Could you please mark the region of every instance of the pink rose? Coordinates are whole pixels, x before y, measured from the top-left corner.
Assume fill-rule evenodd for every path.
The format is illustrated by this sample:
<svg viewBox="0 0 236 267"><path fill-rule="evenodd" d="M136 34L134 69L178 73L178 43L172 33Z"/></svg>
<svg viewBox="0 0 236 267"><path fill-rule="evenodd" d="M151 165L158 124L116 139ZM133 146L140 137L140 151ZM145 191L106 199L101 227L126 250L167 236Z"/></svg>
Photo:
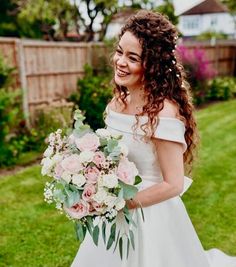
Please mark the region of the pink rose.
<svg viewBox="0 0 236 267"><path fill-rule="evenodd" d="M119 163L117 170L117 175L122 182L133 185L135 181L135 177L138 173L138 171L134 163L129 161L125 158L123 158Z"/></svg>
<svg viewBox="0 0 236 267"><path fill-rule="evenodd" d="M95 167L90 167L86 168L86 169L84 174L86 178L88 181L88 182L92 183L96 183L98 178L100 174L99 170Z"/></svg>
<svg viewBox="0 0 236 267"><path fill-rule="evenodd" d="M106 158L105 157L104 153L100 151L96 152L95 153L95 154L93 158L93 161L98 167L105 163Z"/></svg>
<svg viewBox="0 0 236 267"><path fill-rule="evenodd" d="M80 161L79 156L80 155L74 154L71 155L66 158L62 160L61 165L64 170L70 173L75 174L79 172L83 168Z"/></svg>
<svg viewBox="0 0 236 267"><path fill-rule="evenodd" d="M92 200L92 196L96 193L96 189L94 185L92 184L87 184L84 186L84 190L82 195L83 201L84 199L87 203L88 202Z"/></svg>
<svg viewBox="0 0 236 267"><path fill-rule="evenodd" d="M88 150L91 151L96 151L96 150L99 146L100 145L99 138L96 134L92 133L87 133L82 137L78 139L75 140L76 145L79 150L82 151Z"/></svg>
<svg viewBox="0 0 236 267"><path fill-rule="evenodd" d="M64 207L65 210L72 218L77 219L81 219L83 217L88 215L89 213L89 204L82 200L80 202L74 205L70 208Z"/></svg>
<svg viewBox="0 0 236 267"><path fill-rule="evenodd" d="M91 202L91 204L94 210L98 211L98 212L102 211L102 205L96 202L96 201L92 201L94 202Z"/></svg>
<svg viewBox="0 0 236 267"><path fill-rule="evenodd" d="M64 171L64 170L61 165L60 163L57 163L54 170L55 172L55 177L57 178L61 178L62 174Z"/></svg>

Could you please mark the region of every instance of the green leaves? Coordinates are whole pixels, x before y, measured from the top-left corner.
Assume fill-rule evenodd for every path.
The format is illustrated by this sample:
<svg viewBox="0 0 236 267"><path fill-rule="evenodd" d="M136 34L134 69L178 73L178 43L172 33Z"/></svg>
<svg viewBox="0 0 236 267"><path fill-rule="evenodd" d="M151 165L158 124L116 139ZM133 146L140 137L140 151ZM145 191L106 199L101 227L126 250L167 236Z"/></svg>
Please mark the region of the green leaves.
<svg viewBox="0 0 236 267"><path fill-rule="evenodd" d="M87 230L86 226L80 221L76 221L75 226L76 233L77 237L80 242L81 243L82 243L85 237Z"/></svg>
<svg viewBox="0 0 236 267"><path fill-rule="evenodd" d="M121 186L123 194L123 198L126 199L130 199L134 197L138 191L138 190L135 186L127 184L119 180L119 185Z"/></svg>
<svg viewBox="0 0 236 267"><path fill-rule="evenodd" d="M98 243L99 233L100 231L98 225L96 225L93 230L93 235L92 236L93 240L97 247Z"/></svg>
<svg viewBox="0 0 236 267"><path fill-rule="evenodd" d="M142 182L142 178L141 177L137 175L136 177L135 175L135 181L134 185L136 185Z"/></svg>

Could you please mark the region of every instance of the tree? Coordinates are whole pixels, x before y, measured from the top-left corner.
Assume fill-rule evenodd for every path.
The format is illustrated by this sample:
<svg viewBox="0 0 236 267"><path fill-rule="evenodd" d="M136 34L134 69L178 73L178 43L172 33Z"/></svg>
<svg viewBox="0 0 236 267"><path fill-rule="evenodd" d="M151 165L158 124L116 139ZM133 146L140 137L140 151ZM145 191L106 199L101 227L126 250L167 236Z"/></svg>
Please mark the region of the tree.
<svg viewBox="0 0 236 267"><path fill-rule="evenodd" d="M155 8L155 10L163 14L167 15L170 21L175 25L177 25L179 21L178 16L175 15L175 11L174 7L173 2L172 0L163 0L163 4L162 4Z"/></svg>
<svg viewBox="0 0 236 267"><path fill-rule="evenodd" d="M65 40L68 32L69 27L75 23L75 18L77 13L77 9L72 5L70 4L69 0L36 0L38 1L30 0L20 0L20 11L17 18L19 26L21 24L20 31L20 35L26 37L43 39L50 40ZM77 28L77 25L74 27ZM77 18L76 21L77 24Z"/></svg>
<svg viewBox="0 0 236 267"><path fill-rule="evenodd" d="M222 3L225 4L228 8L233 19L234 23L234 37L236 40L236 1L234 0L222 0Z"/></svg>
<svg viewBox="0 0 236 267"><path fill-rule="evenodd" d="M74 0L74 4L77 6L79 14L81 27L84 29L84 40L90 42L88 41L93 41L95 38L95 33L99 33L99 40L102 41L106 33L108 24L111 22L112 17L118 10L118 0L77 0L79 1ZM96 30L95 28L97 24L98 25L100 29Z"/></svg>
<svg viewBox="0 0 236 267"><path fill-rule="evenodd" d="M19 36L18 31L18 27L16 18L18 18L16 16L18 12L18 5L15 3L11 1L7 0L1 0L0 17L0 36Z"/></svg>

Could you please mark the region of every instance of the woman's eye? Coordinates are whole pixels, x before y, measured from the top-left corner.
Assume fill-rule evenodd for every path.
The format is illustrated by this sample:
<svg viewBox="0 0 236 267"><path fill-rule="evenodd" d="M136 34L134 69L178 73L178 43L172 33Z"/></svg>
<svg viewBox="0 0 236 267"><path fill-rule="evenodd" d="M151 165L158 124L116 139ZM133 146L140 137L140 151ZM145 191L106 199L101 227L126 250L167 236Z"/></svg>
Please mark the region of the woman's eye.
<svg viewBox="0 0 236 267"><path fill-rule="evenodd" d="M122 51L118 49L116 49L117 54L122 54Z"/></svg>
<svg viewBox="0 0 236 267"><path fill-rule="evenodd" d="M130 60L135 62L139 61L134 57L130 57Z"/></svg>

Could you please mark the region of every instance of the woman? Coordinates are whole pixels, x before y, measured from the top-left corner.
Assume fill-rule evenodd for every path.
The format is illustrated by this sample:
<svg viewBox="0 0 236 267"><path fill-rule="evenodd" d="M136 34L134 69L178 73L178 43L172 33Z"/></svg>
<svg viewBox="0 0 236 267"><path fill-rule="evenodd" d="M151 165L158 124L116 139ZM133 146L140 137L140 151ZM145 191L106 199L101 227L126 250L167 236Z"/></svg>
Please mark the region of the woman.
<svg viewBox="0 0 236 267"><path fill-rule="evenodd" d="M118 45L113 58L114 68L115 95L107 108L107 115L105 121L109 130L123 135L123 141L129 148L129 157L131 161L135 162L143 181L139 191L133 200L127 201L128 208L133 210L139 225L136 232L136 249L130 252L128 259L121 260L118 253L106 250L102 242L96 247L88 234L82 244L72 265L74 267L209 267L236 267L236 257L231 257L215 249L205 252L200 242L189 218L180 196L185 191L190 179L184 176L184 167L190 166L193 158L193 151L197 142L196 125L193 115L193 108L188 91L188 86L184 78L183 71L175 56L175 48L178 33L173 25L161 14L147 11L140 11L129 19L121 31ZM136 211L143 206L145 221L144 223Z"/></svg>

